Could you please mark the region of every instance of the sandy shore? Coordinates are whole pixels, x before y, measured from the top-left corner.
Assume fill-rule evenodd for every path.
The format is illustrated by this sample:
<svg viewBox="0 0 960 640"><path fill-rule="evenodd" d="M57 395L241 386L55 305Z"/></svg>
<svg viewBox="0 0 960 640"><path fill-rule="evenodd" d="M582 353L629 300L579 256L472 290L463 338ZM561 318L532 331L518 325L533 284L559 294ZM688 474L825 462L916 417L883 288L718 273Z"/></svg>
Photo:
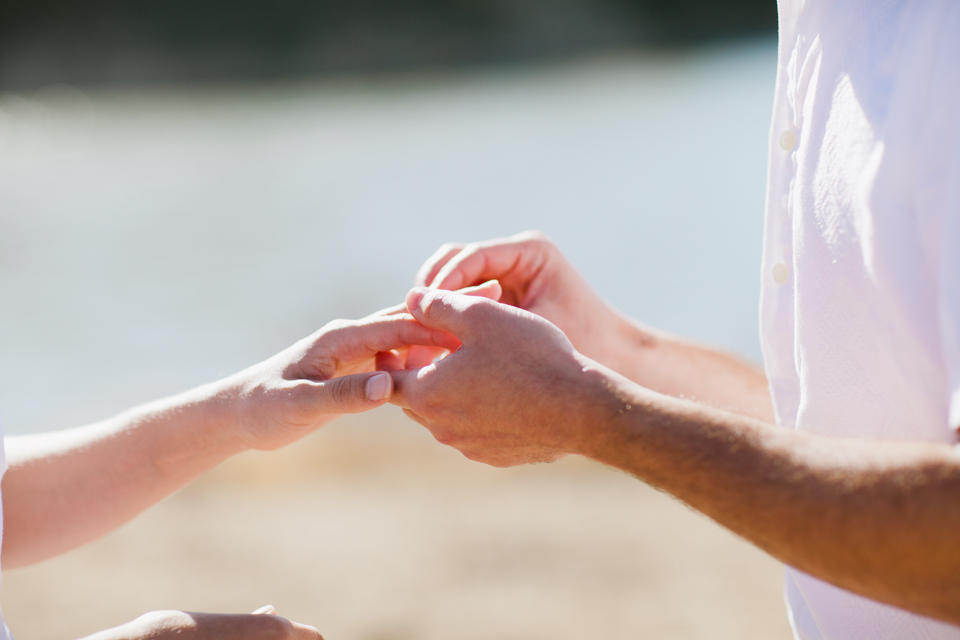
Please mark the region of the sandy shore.
<svg viewBox="0 0 960 640"><path fill-rule="evenodd" d="M436 444L428 434L390 408L363 416L346 418L281 453L241 455L104 539L42 565L3 574L2 608L18 640L66 640L126 621L147 610L165 608L243 613L272 602L283 615L317 626L329 640L557 640L593 638L784 640L790 637L781 596L782 569L775 561L673 500L624 475L580 459L568 459L555 464L505 470L486 468Z"/></svg>

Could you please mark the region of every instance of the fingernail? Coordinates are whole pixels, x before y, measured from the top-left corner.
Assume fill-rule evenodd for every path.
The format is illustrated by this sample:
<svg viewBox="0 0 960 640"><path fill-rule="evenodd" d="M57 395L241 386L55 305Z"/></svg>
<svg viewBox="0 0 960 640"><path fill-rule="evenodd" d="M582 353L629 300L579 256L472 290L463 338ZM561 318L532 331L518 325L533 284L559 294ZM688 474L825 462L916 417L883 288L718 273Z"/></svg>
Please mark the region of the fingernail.
<svg viewBox="0 0 960 640"><path fill-rule="evenodd" d="M254 611L253 614L275 614L277 609L272 605L266 605Z"/></svg>
<svg viewBox="0 0 960 640"><path fill-rule="evenodd" d="M389 398L391 393L392 381L389 373L380 373L369 378L366 384L365 392L368 400L376 402Z"/></svg>
<svg viewBox="0 0 960 640"><path fill-rule="evenodd" d="M420 302L428 290L423 288L414 288L407 294L405 302L408 310L411 312L419 307Z"/></svg>

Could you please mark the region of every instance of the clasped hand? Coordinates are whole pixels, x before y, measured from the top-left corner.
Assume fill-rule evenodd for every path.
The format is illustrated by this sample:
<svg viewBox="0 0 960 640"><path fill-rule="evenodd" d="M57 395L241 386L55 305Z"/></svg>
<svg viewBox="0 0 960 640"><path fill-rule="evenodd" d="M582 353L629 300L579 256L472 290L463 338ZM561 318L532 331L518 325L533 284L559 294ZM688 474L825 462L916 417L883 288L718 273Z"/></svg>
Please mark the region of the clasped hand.
<svg viewBox="0 0 960 640"><path fill-rule="evenodd" d="M210 428L188 430L190 434L209 433L198 449L209 458L209 465L242 450L274 450L298 440L341 414L363 412L391 401L432 432L439 442L455 447L471 459L502 467L552 459L583 450L589 425L579 423L575 417L616 410L603 390L604 368L580 353L602 353L613 316L549 241L535 233L479 245L445 245L422 269L415 288L403 304L355 321L337 320L269 359L225 379L176 398L143 409L129 420L136 425L154 419L167 426L164 416L175 415L183 423L186 407L193 407L195 423ZM221 616L157 611L128 624L96 635L97 640L246 637L227 628L252 633L249 637L320 638L316 631L269 616ZM190 479L190 473L170 481L169 491ZM191 473L202 473L205 463Z"/></svg>
<svg viewBox="0 0 960 640"><path fill-rule="evenodd" d="M378 369L392 371L394 390L391 402L402 407L407 415L428 429L440 443L455 447L469 459L500 467L554 460L570 453L583 453L595 441L583 416L617 413L620 405L608 382L616 374L584 354L610 361L618 348L612 345L620 318L586 283L549 239L534 231L503 239L469 245L445 244L420 270L416 288L406 296L407 312L426 327L454 335L462 346L445 358L433 360L421 354L430 350L411 346L405 363L392 356L378 356ZM471 298L452 289L469 285L485 289L489 295Z"/></svg>

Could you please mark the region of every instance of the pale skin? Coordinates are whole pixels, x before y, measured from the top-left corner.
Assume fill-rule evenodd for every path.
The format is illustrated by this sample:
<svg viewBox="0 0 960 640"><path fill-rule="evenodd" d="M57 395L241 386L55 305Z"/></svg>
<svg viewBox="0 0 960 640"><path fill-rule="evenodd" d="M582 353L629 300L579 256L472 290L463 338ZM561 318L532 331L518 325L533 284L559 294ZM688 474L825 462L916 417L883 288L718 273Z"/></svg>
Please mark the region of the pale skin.
<svg viewBox="0 0 960 640"><path fill-rule="evenodd" d="M233 455L250 450L274 450L298 440L342 414L365 411L387 403L393 389L390 375L374 371L378 352L404 358L411 345L440 350L459 348L459 341L447 332L429 329L414 320L399 306L358 321L337 320L273 357L225 379L132 410L104 422L70 430L5 439L9 467L2 481L4 528L2 559L3 567L24 566L63 553L107 533ZM322 640L316 629L278 617L271 606L251 615L226 615L165 611L151 612L131 622L90 636L90 640L245 640ZM491 295L492 287L465 290L472 295Z"/></svg>
<svg viewBox="0 0 960 640"><path fill-rule="evenodd" d="M412 350L405 369L397 359L380 358L380 367L392 370L395 389L392 401L432 432L438 441L458 449L471 459L503 467L579 454L625 471L668 492L790 565L855 593L951 623L960 624L960 463L960 453L951 445L839 439L775 426L764 373L732 356L643 327L621 316L597 296L547 238L531 233L481 244L444 246L424 266L406 302L410 313L426 326L457 335L463 347L436 363L428 364L420 349ZM446 290L495 279L504 287L501 302L465 297Z"/></svg>

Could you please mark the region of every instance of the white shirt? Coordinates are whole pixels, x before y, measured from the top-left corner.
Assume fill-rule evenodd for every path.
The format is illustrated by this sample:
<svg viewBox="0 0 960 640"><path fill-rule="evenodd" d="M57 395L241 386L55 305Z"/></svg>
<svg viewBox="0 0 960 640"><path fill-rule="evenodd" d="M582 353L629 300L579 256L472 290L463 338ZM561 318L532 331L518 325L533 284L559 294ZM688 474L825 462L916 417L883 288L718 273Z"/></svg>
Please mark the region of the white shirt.
<svg viewBox="0 0 960 640"><path fill-rule="evenodd" d="M801 430L841 436L955 443L960 422L960 3L956 0L779 0L780 36L777 85L772 125L761 300L762 346L778 423ZM805 640L960 639L960 629L862 598L788 568L786 595L796 637Z"/></svg>

